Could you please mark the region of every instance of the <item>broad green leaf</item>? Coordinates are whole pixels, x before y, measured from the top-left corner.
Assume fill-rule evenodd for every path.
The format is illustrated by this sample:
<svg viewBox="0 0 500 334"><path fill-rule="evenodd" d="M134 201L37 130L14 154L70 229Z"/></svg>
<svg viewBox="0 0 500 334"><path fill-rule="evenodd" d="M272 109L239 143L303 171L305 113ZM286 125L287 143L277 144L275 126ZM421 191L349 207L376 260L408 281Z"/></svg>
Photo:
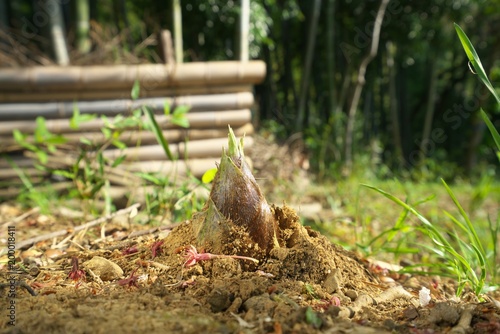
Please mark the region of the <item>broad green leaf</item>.
<svg viewBox="0 0 500 334"><path fill-rule="evenodd" d="M77 104L78 103L74 102L73 107L73 114L71 118L70 117L70 122L69 124L71 129L75 130L79 129L81 124L92 120L96 118L98 116L95 114L81 114Z"/></svg>
<svg viewBox="0 0 500 334"><path fill-rule="evenodd" d="M80 115L80 111L76 102L74 102L73 107L73 114L71 118L70 119L70 124L69 124L71 129L75 130L79 128L78 118Z"/></svg>
<svg viewBox="0 0 500 334"><path fill-rule="evenodd" d="M134 109L136 110L132 111L132 115L134 115L134 117L138 119L140 125L141 120L140 119L142 115L142 111L139 107L139 109Z"/></svg>
<svg viewBox="0 0 500 334"><path fill-rule="evenodd" d="M217 167L216 169L215 167L208 170L204 173L202 177L202 181L204 184L208 184L208 183L212 182L217 172Z"/></svg>
<svg viewBox="0 0 500 334"><path fill-rule="evenodd" d="M37 156L40 163L45 164L48 162L48 156L46 152L39 150L38 150L35 152Z"/></svg>
<svg viewBox="0 0 500 334"><path fill-rule="evenodd" d="M44 143L45 139L49 133L46 127L45 118L38 116L36 119L36 128L34 134L35 142L40 143Z"/></svg>
<svg viewBox="0 0 500 334"><path fill-rule="evenodd" d="M137 100L139 98L140 90L140 82L137 80L135 80L131 91L131 96L132 100Z"/></svg>
<svg viewBox="0 0 500 334"><path fill-rule="evenodd" d="M127 148L126 144L119 140L114 140L113 139L112 144L119 149L123 149Z"/></svg>
<svg viewBox="0 0 500 334"><path fill-rule="evenodd" d="M139 172L135 174L147 181L151 182L157 185L163 185L163 182L157 177L153 175L148 173Z"/></svg>
<svg viewBox="0 0 500 334"><path fill-rule="evenodd" d="M92 144L92 143L89 139L81 137L80 140L81 143L87 145L91 146Z"/></svg>
<svg viewBox="0 0 500 334"><path fill-rule="evenodd" d="M320 328L322 323L322 321L321 319L313 309L309 306L308 307L305 312L305 318L306 322L316 328Z"/></svg>
<svg viewBox="0 0 500 334"><path fill-rule="evenodd" d="M191 107L183 105L181 106L176 107L173 113L173 115L185 115L189 111Z"/></svg>
<svg viewBox="0 0 500 334"><path fill-rule="evenodd" d="M189 122L188 118L183 115L181 116L173 115L171 119L171 122L176 125L185 128L189 128Z"/></svg>
<svg viewBox="0 0 500 334"><path fill-rule="evenodd" d="M45 139L44 143L50 145L58 145L63 144L67 142L67 138L61 135L52 135L45 138Z"/></svg>
<svg viewBox="0 0 500 334"><path fill-rule="evenodd" d="M168 102L165 102L164 105L164 114L168 116L168 114L169 116L171 111L170 104Z"/></svg>
<svg viewBox="0 0 500 334"><path fill-rule="evenodd" d="M55 170L54 169L53 174L62 176L69 179L73 179L75 176L74 174L65 170Z"/></svg>
<svg viewBox="0 0 500 334"><path fill-rule="evenodd" d="M186 115L190 109L190 107L188 106L180 106L176 108L175 109L172 115L171 122L176 125L184 128L188 128L189 126L189 121Z"/></svg>
<svg viewBox="0 0 500 334"><path fill-rule="evenodd" d="M116 167L118 166L125 160L126 156L125 154L120 156L112 163L112 167Z"/></svg>
<svg viewBox="0 0 500 334"><path fill-rule="evenodd" d="M27 135L23 134L23 133L16 129L14 129L13 132L13 136L16 142L20 144L25 142Z"/></svg>
<svg viewBox="0 0 500 334"><path fill-rule="evenodd" d="M108 128L107 127L103 127L102 129L101 127L101 130L105 137L105 139L110 139L112 135L112 131Z"/></svg>
<svg viewBox="0 0 500 334"><path fill-rule="evenodd" d="M37 149L38 148L34 145L28 142L27 139L28 135L24 134L15 128L13 131L13 136L16 142L23 147L33 152L35 152Z"/></svg>

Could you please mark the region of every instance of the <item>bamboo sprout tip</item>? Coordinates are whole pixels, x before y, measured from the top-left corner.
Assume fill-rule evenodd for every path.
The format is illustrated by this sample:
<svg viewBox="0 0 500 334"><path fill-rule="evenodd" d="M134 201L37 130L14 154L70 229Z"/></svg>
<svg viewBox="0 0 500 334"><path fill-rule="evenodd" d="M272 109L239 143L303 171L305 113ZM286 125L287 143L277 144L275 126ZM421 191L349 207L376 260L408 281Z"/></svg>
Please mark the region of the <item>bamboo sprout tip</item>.
<svg viewBox="0 0 500 334"><path fill-rule="evenodd" d="M236 138L236 137L231 127L229 125L229 131L228 138L229 136L228 148L228 152L230 157L236 157L240 155L242 155L242 149L241 145Z"/></svg>

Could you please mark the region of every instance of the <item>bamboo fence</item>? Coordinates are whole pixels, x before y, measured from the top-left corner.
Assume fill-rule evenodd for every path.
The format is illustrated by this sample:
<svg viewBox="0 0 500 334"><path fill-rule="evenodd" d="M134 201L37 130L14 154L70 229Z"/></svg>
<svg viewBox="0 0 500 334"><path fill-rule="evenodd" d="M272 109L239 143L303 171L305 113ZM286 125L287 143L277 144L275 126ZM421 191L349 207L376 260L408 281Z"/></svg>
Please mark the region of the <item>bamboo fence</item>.
<svg viewBox="0 0 500 334"><path fill-rule="evenodd" d="M166 103L173 108L180 106L188 106L193 111L215 110L238 109L248 108L252 106L254 101L252 92L238 92L240 93L201 95L195 95L175 97L142 98L137 100L123 99L96 101L72 101L37 103L4 103L0 104L0 121L11 120L33 119L39 116L49 119L58 118L70 118L77 107L81 114L94 114L110 116L114 116L120 114L130 114L130 112L143 106L149 106L157 113L163 112Z"/></svg>
<svg viewBox="0 0 500 334"><path fill-rule="evenodd" d="M106 166L105 173L113 187L135 186L142 181L135 172L162 173L177 177L192 175L199 177L219 161L222 148L227 144L227 126L231 125L238 137L246 134L245 146L250 148L253 142L251 136L254 130L251 121L251 109L254 102L253 85L262 81L265 75L265 63L258 61L242 62L211 62L205 63L128 65L79 67L75 66L63 67L0 68L0 198L15 196L24 188L19 175L23 174L34 183L50 177L49 169L68 169L78 163L78 151L104 147L103 156L111 161L125 154L127 158L117 167ZM176 160L169 161L153 133L144 129L130 127L124 130L119 139L128 147L120 149L113 148L101 130L108 125L100 116L111 118L117 115L126 116L143 106L149 106L155 113L155 117ZM36 144L37 128L36 117L45 117L46 131L63 136L67 140L56 153L49 154L45 170L35 167L36 155L24 149L13 137L13 130L18 130L26 136L26 143ZM166 103L172 111L179 106L189 106L186 116L190 127L185 129L172 124L172 117L163 113ZM95 114L97 118L81 123L77 129L71 127L70 119L76 108L83 114ZM136 79L141 83L140 96L135 100L130 99L130 92ZM88 156L96 154L89 150Z"/></svg>
<svg viewBox="0 0 500 334"><path fill-rule="evenodd" d="M148 64L104 66L80 66L58 67L52 66L24 68L8 68L0 70L0 90L7 92L32 92L43 91L47 92L54 91L81 91L103 89L123 89L125 93L130 91L135 80L139 80L142 86L147 91L163 87L230 85L259 83L264 78L266 70L264 62L260 61L237 62L231 61L222 61L220 62L206 62L175 64Z"/></svg>

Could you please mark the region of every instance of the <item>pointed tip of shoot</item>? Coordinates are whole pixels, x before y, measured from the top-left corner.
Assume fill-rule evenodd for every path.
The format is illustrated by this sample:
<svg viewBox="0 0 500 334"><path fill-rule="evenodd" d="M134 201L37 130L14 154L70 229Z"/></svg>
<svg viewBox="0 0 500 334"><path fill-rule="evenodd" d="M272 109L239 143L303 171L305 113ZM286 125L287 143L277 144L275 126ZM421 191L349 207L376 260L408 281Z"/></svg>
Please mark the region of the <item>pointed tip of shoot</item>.
<svg viewBox="0 0 500 334"><path fill-rule="evenodd" d="M234 133L234 132L230 126L228 126L229 131L228 138L228 150L227 154L232 158L241 158L244 156L243 147L243 138L242 138L238 141Z"/></svg>

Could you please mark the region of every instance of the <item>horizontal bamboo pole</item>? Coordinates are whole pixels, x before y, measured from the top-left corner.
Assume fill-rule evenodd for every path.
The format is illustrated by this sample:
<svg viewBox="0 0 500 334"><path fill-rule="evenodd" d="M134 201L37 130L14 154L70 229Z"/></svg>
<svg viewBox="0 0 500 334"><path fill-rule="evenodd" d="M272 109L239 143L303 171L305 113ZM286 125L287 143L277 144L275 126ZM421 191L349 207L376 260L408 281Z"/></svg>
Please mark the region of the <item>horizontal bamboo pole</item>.
<svg viewBox="0 0 500 334"><path fill-rule="evenodd" d="M160 173L166 175L184 176L190 173L194 176L199 178L209 169L216 167L216 163L221 159L215 158L191 159L171 161L167 161L163 160L129 163L126 164L126 168L131 171L149 173Z"/></svg>
<svg viewBox="0 0 500 334"><path fill-rule="evenodd" d="M189 158L190 159L197 158L216 157L220 157L222 152L222 148L227 146L227 137L219 138L202 140L192 141L186 143L170 144L169 148L173 155L177 156L181 159ZM151 145L147 146L143 146L127 148L122 150L118 149L107 150L102 153L106 158L115 159L125 154L126 156L125 161L141 161L162 160L166 160L166 155L163 149L160 145ZM250 148L253 144L253 139L250 137L245 137L245 147Z"/></svg>
<svg viewBox="0 0 500 334"><path fill-rule="evenodd" d="M19 176L18 172L15 170L11 168L3 168L1 169L0 170L0 179L7 179L18 178ZM44 171L34 168L35 167L29 168L23 167L22 169L23 173L30 177L39 176L44 176L48 174Z"/></svg>
<svg viewBox="0 0 500 334"><path fill-rule="evenodd" d="M158 169L150 168L147 163L142 164L137 164L128 167L131 171L138 172L149 172L153 173L157 172L172 176L171 180L176 179L174 183L179 184L186 181L188 176L188 172L193 176L199 178L209 169L215 166L215 159L194 159L194 160L170 162L160 161L152 162L152 166ZM111 185L108 193L113 200L126 200L133 198L135 202L140 201L144 201L146 194L150 194L156 187L149 185L145 182L141 181L137 183L131 183L119 186ZM25 188L20 184L16 184L18 180L12 180L15 182L12 186L0 188L0 198L4 199L13 198L19 195ZM73 182L69 181L54 183L50 185L51 190L59 192L65 191L69 188L73 186ZM46 185L40 186L35 186L39 192L44 192L48 190ZM200 196L206 196L202 191L194 190ZM37 177L32 177L33 183L36 183Z"/></svg>
<svg viewBox="0 0 500 334"><path fill-rule="evenodd" d="M240 110L212 111L198 112L190 112L186 114L188 120L190 125L190 129L201 129L217 127L225 127L229 124L233 127L239 127L251 121L251 111L248 109L242 109ZM17 129L23 133L30 134L34 133L37 124L32 120L22 120L20 121L6 121L0 122L0 136L12 137L12 129ZM52 120L46 120L46 124L48 131L57 134L76 132L70 128L70 119L54 119ZM87 122L81 123L78 132L87 132L98 131L106 125L102 119L95 119ZM179 128L171 123L171 116L159 115L155 117L162 130L163 129ZM2 145L2 140L0 137L0 149Z"/></svg>
<svg viewBox="0 0 500 334"><path fill-rule="evenodd" d="M146 105L151 107L155 112L162 113L166 102L174 108L181 105L185 106L189 106L191 111L219 110L247 108L251 107L254 101L252 92L240 92L242 93L205 95L184 96L176 98L167 98L163 97L153 98L145 98L134 101L127 99L123 99L99 101L60 102L40 103L12 103L0 104L0 120L11 120L34 119L39 116L47 118L61 118L70 117L73 113L74 107L78 107L81 114L91 114L93 113L111 116L119 114L125 114L142 106Z"/></svg>
<svg viewBox="0 0 500 334"><path fill-rule="evenodd" d="M168 143L180 143L178 142L197 140L226 137L228 130L226 126L221 128L205 129L171 129L163 131L163 135ZM154 133L146 130L128 130L119 137L119 140L128 146L132 146L154 144L158 142ZM81 139L85 139L89 141L94 145L102 145L108 141L102 132L95 132L73 133L68 133L62 134L67 141L64 145L70 145L81 146ZM6 151L15 151L23 149L13 137L0 138L1 142ZM234 130L236 136L250 135L254 133L254 129L251 122L237 128L233 126ZM25 139L30 143L34 142L33 134ZM2 151L2 147L0 147L0 154Z"/></svg>
<svg viewBox="0 0 500 334"><path fill-rule="evenodd" d="M193 85L239 84L243 83L254 84L261 82L266 73L265 63L261 61L240 62L236 61L224 61L222 62L201 62L178 64L152 64L101 66L70 66L66 67L48 66L41 66L25 68L8 68L0 69L0 90L6 91L77 90L86 90L126 88L130 89L137 78L144 90L152 90L161 87L175 87Z"/></svg>
<svg viewBox="0 0 500 334"><path fill-rule="evenodd" d="M23 187L11 187L4 189L0 189L0 198L13 198L19 195L24 189ZM50 189L55 191L58 192L67 191L68 187L72 185L72 182L62 182L58 183L55 183L50 185ZM48 191L48 186L44 185L45 186L41 186L37 187L37 191L41 192L39 193L44 193Z"/></svg>
<svg viewBox="0 0 500 334"><path fill-rule="evenodd" d="M94 100L119 99L128 98L130 95L130 89L126 88L120 90L116 89L112 90L105 89L97 90L50 91L21 91L23 92L14 91L8 92L0 91L0 103L27 102L34 102L71 101L77 100L81 101ZM151 90L141 90L140 97L146 97L179 96L186 95L199 95L250 92L252 91L252 86L247 84L241 85L216 85L194 86L182 87L162 88Z"/></svg>
<svg viewBox="0 0 500 334"><path fill-rule="evenodd" d="M135 183L128 180L119 180L119 175L125 175L136 172L153 173L158 173L166 176L170 175L176 179L185 177L189 175L200 178L207 170L213 168L220 159L220 157L211 157L213 158L193 159L182 159L174 161L158 160L154 161L126 162L111 171L106 172L105 177L109 179L114 184L121 185L126 193L128 187L132 186L136 190L140 188L142 182L139 178ZM16 196L23 190L23 186L17 184L0 190L0 198L11 198ZM28 169L23 169L25 174L33 180L37 179L41 176L46 176L48 173L32 168ZM0 169L0 179L12 179L17 177L11 169ZM65 182L61 183L54 183L53 189L66 190L73 185L71 182ZM54 165L61 162L52 162ZM58 166L60 168L65 164L62 164ZM65 184L63 187L57 186Z"/></svg>
<svg viewBox="0 0 500 334"><path fill-rule="evenodd" d="M9 156L9 161L6 159L0 159L0 168L11 168L11 166L10 162L15 163L13 164L17 167L33 167L34 163L32 159L26 157L21 155L13 155ZM1 137L0 139L0 143L1 143L3 139Z"/></svg>

